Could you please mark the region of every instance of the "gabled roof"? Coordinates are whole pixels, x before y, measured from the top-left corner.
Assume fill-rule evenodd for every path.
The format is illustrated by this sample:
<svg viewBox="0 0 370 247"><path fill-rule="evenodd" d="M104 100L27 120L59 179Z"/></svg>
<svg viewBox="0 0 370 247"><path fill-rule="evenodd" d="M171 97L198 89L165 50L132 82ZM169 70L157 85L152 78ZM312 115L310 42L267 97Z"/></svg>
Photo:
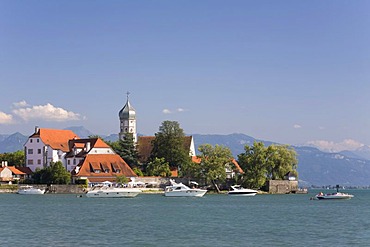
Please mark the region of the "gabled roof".
<svg viewBox="0 0 370 247"><path fill-rule="evenodd" d="M79 168L77 173L75 168L72 172L73 177L74 176L92 178L104 178L112 180L117 176L125 175L127 177L138 177L134 172L120 156L116 154L88 154L82 162L78 166ZM100 173L96 173L92 170L100 170ZM109 172L105 172L105 168L109 168ZM120 172L115 172L118 168Z"/></svg>
<svg viewBox="0 0 370 247"><path fill-rule="evenodd" d="M147 161L151 154L153 147L152 143L155 139L155 136L139 136L138 139L137 144L137 148L139 156L139 161L143 163L144 163ZM192 136L185 136L184 139L184 146L186 150L190 150L191 148L191 146Z"/></svg>
<svg viewBox="0 0 370 247"><path fill-rule="evenodd" d="M39 130L29 137L32 138L39 137L45 145L48 145L55 150L61 150L65 152L69 151L68 142L70 139L79 138L73 131L69 130L62 130L52 129L40 128Z"/></svg>
<svg viewBox="0 0 370 247"><path fill-rule="evenodd" d="M18 175L27 175L25 174L27 173L23 172L17 168L13 166L8 166L8 167L12 172L13 174Z"/></svg>
<svg viewBox="0 0 370 247"><path fill-rule="evenodd" d="M88 138L84 139L73 139L69 140L68 144L69 148L69 152L67 153L66 157L72 157L74 156L79 157L83 157L93 148L110 148L110 146L104 142L104 141L99 138ZM89 150L82 150L76 155L74 154L73 149L75 147L79 149L84 149L87 145L89 142L90 144Z"/></svg>
<svg viewBox="0 0 370 247"><path fill-rule="evenodd" d="M17 169L26 174L29 175L33 174L32 170L28 167L16 167Z"/></svg>

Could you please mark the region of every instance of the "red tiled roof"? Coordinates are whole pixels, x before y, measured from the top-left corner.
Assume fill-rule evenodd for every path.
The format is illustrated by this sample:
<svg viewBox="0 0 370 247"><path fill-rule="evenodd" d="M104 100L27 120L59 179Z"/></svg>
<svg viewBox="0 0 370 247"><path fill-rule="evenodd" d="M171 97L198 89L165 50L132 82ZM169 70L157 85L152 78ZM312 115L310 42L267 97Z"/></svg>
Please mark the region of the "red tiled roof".
<svg viewBox="0 0 370 247"><path fill-rule="evenodd" d="M139 161L143 163L144 163L147 161L151 154L153 147L152 143L155 138L155 136L140 136L138 137L137 148L139 156ZM185 149L190 151L191 142L192 140L192 136L185 136L184 139L184 145Z"/></svg>
<svg viewBox="0 0 370 247"><path fill-rule="evenodd" d="M32 170L28 167L15 167L22 172L23 172L28 175L29 175L33 174Z"/></svg>
<svg viewBox="0 0 370 247"><path fill-rule="evenodd" d="M71 139L75 138L79 138L73 131L69 130L64 130L50 129L40 128L38 132L30 136L31 137L39 137L44 143L45 144L56 150L61 150L65 152L69 151L68 142Z"/></svg>
<svg viewBox="0 0 370 247"><path fill-rule="evenodd" d="M13 174L18 175L24 175L27 173L20 171L22 170L20 170L13 166L9 166L7 167L11 170Z"/></svg>
<svg viewBox="0 0 370 247"><path fill-rule="evenodd" d="M116 154L88 154L85 159L80 166L79 172L77 174L73 174L73 176L82 177L87 177L91 182L90 178L115 178L116 176L120 176L124 175L127 177L135 177L137 176L134 172L120 156ZM109 172L106 173L104 170L104 166L109 168ZM100 170L100 173L95 173L91 168L95 170ZM119 169L119 172L112 171Z"/></svg>

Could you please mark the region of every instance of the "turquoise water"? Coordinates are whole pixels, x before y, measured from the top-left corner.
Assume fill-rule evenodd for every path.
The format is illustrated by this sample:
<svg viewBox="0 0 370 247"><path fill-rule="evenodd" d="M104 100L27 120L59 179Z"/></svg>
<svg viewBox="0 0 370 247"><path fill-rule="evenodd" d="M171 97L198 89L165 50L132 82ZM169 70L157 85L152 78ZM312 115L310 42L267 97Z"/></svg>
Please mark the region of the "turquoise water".
<svg viewBox="0 0 370 247"><path fill-rule="evenodd" d="M1 229L0 246L172 246L329 246L370 246L370 190L352 190L355 196L352 200L336 201L314 201L309 199L315 194L295 195L257 195L253 197L232 197L225 195L206 195L202 198L170 198L159 195L142 194L135 198L80 198L75 195L32 195L0 194L1 218L0 231Z"/></svg>

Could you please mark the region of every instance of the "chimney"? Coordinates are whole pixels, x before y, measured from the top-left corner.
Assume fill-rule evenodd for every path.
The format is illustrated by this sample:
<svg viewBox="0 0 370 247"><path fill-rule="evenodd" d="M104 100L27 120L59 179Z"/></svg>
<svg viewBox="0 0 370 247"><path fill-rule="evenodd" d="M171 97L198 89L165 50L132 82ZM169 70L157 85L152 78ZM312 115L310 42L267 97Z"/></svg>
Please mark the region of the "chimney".
<svg viewBox="0 0 370 247"><path fill-rule="evenodd" d="M39 130L39 126L35 126L35 134L37 134L38 133L40 129Z"/></svg>
<svg viewBox="0 0 370 247"><path fill-rule="evenodd" d="M5 167L9 166L8 165L8 161L4 161Z"/></svg>
<svg viewBox="0 0 370 247"><path fill-rule="evenodd" d="M86 152L89 152L91 147L91 143L89 142L87 142L85 148L86 148Z"/></svg>

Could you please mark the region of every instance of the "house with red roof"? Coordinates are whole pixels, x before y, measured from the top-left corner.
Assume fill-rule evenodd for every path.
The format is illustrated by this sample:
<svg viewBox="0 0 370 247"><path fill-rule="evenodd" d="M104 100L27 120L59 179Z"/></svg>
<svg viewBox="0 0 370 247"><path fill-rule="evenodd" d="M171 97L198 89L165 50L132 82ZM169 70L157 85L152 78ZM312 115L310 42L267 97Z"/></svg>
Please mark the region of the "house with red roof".
<svg viewBox="0 0 370 247"><path fill-rule="evenodd" d="M138 139L137 145L137 149L139 157L139 161L142 163L147 163L148 160L151 154L153 148L153 144L152 144L155 138L155 136L139 136ZM192 136L185 136L183 140L184 149L189 150L189 156L193 157L195 154L195 147L194 143L193 138ZM178 176L178 172L177 168L171 168L171 175L172 177L176 177Z"/></svg>
<svg viewBox="0 0 370 247"><path fill-rule="evenodd" d="M43 168L49 166L51 162L62 162L67 171L71 172L73 180L82 179L87 179L91 182L115 181L117 176L136 177L135 173L120 156L116 154L112 148L99 138L94 138L80 139L72 130L47 129L35 127L35 133L30 136L25 144L26 166L33 172L38 168Z"/></svg>
<svg viewBox="0 0 370 247"><path fill-rule="evenodd" d="M7 161L2 161L0 167L0 182L4 182L11 183L18 180L23 180L30 177L28 176L33 172L29 169L25 167L22 167L8 166Z"/></svg>
<svg viewBox="0 0 370 247"><path fill-rule="evenodd" d="M65 157L67 165L67 170L71 172L73 181L80 179L86 179L91 183L97 183L106 181L115 182L118 175L119 176L125 176L129 178L138 177L130 167L119 155L114 152L112 148L99 138L89 138L87 139L73 139L68 142L70 152L69 150Z"/></svg>
<svg viewBox="0 0 370 247"><path fill-rule="evenodd" d="M44 128L40 128L36 126L35 131L28 139L24 145L26 161L26 166L30 168L34 172L38 168L42 169L43 168L49 166L51 162L61 161L65 167L66 165L65 155L69 150L68 142L72 139L80 139L73 131L69 130L48 129Z"/></svg>

